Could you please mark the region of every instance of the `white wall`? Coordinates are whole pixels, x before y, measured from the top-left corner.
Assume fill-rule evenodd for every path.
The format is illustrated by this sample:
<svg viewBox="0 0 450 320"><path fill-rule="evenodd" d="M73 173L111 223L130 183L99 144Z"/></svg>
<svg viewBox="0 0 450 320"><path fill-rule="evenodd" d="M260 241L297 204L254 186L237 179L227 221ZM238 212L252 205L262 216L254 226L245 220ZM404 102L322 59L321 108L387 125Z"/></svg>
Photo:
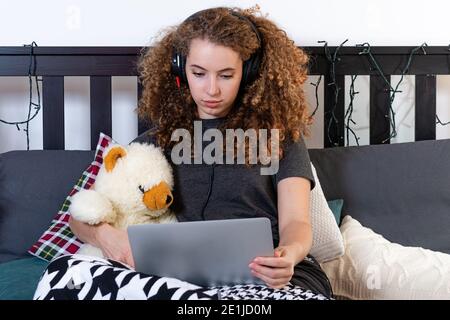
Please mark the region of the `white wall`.
<svg viewBox="0 0 450 320"><path fill-rule="evenodd" d="M429 45L448 45L450 41L450 21L447 17L450 5L444 0L431 0L426 2L415 0L361 0L334 1L330 0L302 1L273 0L249 1L188 1L174 0L166 2L135 0L122 1L100 0L61 1L49 0L33 1L17 0L13 2L1 0L0 7L0 46L21 46L35 41L39 46L140 46L149 45L151 40L163 27L179 23L187 16L203 8L220 5L248 7L258 3L262 11L287 31L288 35L300 46L318 45L317 40L326 40L331 45L338 45L348 38L347 46L369 41L370 45L415 46L427 41ZM72 149L89 149L88 79L66 79L65 90L66 113L74 123L66 126L66 147ZM113 137L121 143L128 143L137 132L136 120L132 110L136 107L135 92L135 79L113 77ZM27 78L7 79L0 77L0 119L17 120L26 117L28 105ZM399 119L399 135L393 142L412 141L414 126L414 81L407 80L395 105ZM355 101L355 115L359 120L356 129L360 134L362 144L368 144L367 105L368 80L362 77L357 80L357 90L361 92ZM0 152L26 148L25 135L14 127L0 124ZM438 102L437 111L442 121L449 121L449 77L438 77ZM38 115L31 125L30 149L42 149L42 117ZM322 147L323 136L322 123L316 122L313 127L312 137L307 140L308 147ZM450 138L450 127L437 127L437 138ZM312 85L306 86L312 110L315 104ZM323 97L323 82L319 94Z"/></svg>

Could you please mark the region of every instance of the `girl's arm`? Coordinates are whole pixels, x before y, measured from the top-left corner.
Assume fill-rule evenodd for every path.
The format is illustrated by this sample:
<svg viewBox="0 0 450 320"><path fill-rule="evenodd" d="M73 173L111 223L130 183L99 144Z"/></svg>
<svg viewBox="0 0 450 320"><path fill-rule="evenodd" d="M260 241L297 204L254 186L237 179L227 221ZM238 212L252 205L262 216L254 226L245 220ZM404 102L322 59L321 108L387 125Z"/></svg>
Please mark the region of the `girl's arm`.
<svg viewBox="0 0 450 320"><path fill-rule="evenodd" d="M70 217L69 221L69 225L73 233L81 240L101 249L105 257L111 259L122 262L134 268L134 261L132 255L127 232L124 230L117 229L106 223L102 223L98 225L91 225L81 222Z"/></svg>
<svg viewBox="0 0 450 320"><path fill-rule="evenodd" d="M304 259L310 250L312 245L312 231L310 217L310 182L308 179L299 177L292 177L281 180L278 184L277 190L278 196L278 218L280 239L279 246L275 250L274 257L258 257L249 265L256 276L260 278L270 286L276 288L284 287L292 278L294 271L294 266Z"/></svg>

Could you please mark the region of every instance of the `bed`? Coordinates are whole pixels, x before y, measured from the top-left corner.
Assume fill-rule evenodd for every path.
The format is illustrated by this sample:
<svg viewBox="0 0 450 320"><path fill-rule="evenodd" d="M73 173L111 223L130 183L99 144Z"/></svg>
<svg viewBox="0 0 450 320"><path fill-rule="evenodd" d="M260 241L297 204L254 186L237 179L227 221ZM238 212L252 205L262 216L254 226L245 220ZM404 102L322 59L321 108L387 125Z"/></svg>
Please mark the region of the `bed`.
<svg viewBox="0 0 450 320"><path fill-rule="evenodd" d="M416 267L412 284L404 279L398 280L402 273L382 274L382 267L372 259L358 269L346 269L345 257L328 262L324 267L341 296L352 299L403 298L450 298L450 232L450 215L448 211L450 204L450 161L450 140L436 140L436 76L450 74L449 47L371 47L363 45L352 47L303 47L311 56L310 75L322 75L324 81L324 118L314 121L323 121L324 138L323 149L309 149L310 155L327 199L344 199L340 223L350 216L388 242L369 240L386 248L393 244L409 248L421 248L439 253L438 257L428 252L422 253L429 259L439 261L437 276L421 285L430 289L423 295L417 294L413 287L419 283ZM138 47L0 47L0 77L39 76L42 85L43 147L48 153L42 158L38 151L17 151L22 162L27 159L48 159L56 155L75 164L61 178L59 190L51 194L42 193L54 202L41 205L39 216L14 218L6 208L12 191L25 194L36 192L39 184L25 178L34 176L36 171L49 169L39 162L32 168L23 166L20 173L24 182L21 186L11 184L15 176L7 165L5 155L0 155L0 262L4 263L26 257L26 249L39 235L57 210L68 191L68 187L92 156L100 133L112 135L111 104L111 76L137 76L136 61L143 49ZM91 151L64 151L64 76L90 76ZM351 75L366 75L370 77L370 145L345 147L346 123L346 107L344 97L345 77ZM390 144L392 136L389 117L393 90L387 85L391 76L403 74L415 76L415 142ZM391 256L395 251L383 252L375 258L392 263L388 267L398 262ZM343 225L344 240L351 240L351 231L357 227L353 220L353 229ZM148 129L146 123L138 122L138 134ZM343 272L351 273L352 279L342 279ZM138 83L138 98L142 89ZM55 164L55 170L65 170ZM428 293L437 290L439 295ZM30 221L26 227L22 221ZM436 290L437 277L440 285ZM22 232L17 233L18 224ZM345 254L356 254L357 250ZM408 290L412 294L403 295ZM370 247L373 252L379 249ZM409 250L406 259L411 256ZM403 287L398 288L402 280ZM369 293L360 293L369 289Z"/></svg>

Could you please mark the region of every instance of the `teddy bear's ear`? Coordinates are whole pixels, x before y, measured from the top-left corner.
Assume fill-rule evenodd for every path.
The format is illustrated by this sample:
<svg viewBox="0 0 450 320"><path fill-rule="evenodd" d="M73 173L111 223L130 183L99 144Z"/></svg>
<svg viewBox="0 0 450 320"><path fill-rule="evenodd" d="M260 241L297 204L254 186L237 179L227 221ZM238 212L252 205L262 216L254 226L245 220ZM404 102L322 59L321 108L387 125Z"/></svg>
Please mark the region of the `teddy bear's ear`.
<svg viewBox="0 0 450 320"><path fill-rule="evenodd" d="M114 168L118 159L119 159L126 156L126 151L123 147L119 146L115 146L110 149L104 158L104 162L105 166L107 172L111 172Z"/></svg>

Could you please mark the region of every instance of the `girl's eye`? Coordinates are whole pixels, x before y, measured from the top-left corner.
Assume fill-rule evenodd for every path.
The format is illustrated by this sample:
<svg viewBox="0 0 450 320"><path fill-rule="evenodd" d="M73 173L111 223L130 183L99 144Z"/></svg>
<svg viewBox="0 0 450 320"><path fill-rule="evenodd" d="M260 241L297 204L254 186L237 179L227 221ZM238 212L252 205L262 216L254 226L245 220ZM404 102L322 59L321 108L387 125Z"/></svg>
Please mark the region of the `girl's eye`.
<svg viewBox="0 0 450 320"><path fill-rule="evenodd" d="M204 75L204 73L198 72L193 72L193 75L196 77L203 77ZM224 79L229 79L233 77L232 75L222 75L220 76Z"/></svg>
<svg viewBox="0 0 450 320"><path fill-rule="evenodd" d="M140 184L139 187L138 187L141 192L144 193L145 193L145 190L144 189Z"/></svg>

